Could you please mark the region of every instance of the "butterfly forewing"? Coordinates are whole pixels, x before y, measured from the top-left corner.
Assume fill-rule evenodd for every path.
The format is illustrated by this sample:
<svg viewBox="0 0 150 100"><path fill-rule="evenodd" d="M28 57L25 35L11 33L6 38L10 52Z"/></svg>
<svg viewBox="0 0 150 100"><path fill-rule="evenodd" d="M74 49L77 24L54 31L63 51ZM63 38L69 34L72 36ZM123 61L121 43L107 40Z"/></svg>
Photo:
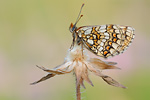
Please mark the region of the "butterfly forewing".
<svg viewBox="0 0 150 100"><path fill-rule="evenodd" d="M79 27L76 32L77 32L79 36L83 42L86 48L88 49L97 55L102 57L106 58L117 55L124 52L128 47L131 43L134 37L134 28L133 28L129 26L125 26L109 24L110 25L103 25L91 26L87 26Z"/></svg>

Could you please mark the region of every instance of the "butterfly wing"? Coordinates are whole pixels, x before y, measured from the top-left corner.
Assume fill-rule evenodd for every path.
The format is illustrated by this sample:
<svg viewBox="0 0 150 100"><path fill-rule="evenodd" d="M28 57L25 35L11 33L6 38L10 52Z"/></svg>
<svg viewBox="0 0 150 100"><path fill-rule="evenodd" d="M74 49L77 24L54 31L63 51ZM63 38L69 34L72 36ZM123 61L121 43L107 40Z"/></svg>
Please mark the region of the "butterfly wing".
<svg viewBox="0 0 150 100"><path fill-rule="evenodd" d="M79 27L76 32L77 32L79 36L83 42L85 47L97 55L102 57L106 58L117 55L124 52L129 46L133 40L134 36L134 28L133 28L129 26L125 26L109 24L110 25L103 25L91 26L87 26Z"/></svg>

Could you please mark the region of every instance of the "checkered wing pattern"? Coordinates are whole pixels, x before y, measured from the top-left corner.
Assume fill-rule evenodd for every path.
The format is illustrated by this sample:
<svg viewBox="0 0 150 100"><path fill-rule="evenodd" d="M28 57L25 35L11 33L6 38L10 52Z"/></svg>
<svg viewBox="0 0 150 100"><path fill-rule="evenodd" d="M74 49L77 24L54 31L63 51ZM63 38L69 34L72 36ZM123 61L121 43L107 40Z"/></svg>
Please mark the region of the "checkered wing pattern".
<svg viewBox="0 0 150 100"><path fill-rule="evenodd" d="M106 58L117 55L124 52L129 46L131 43L134 37L134 28L133 28L129 26L125 26L109 24L110 25L103 25L91 26L87 26L79 27L76 32L77 32L79 36L83 42L86 48L88 49L97 55L102 57Z"/></svg>

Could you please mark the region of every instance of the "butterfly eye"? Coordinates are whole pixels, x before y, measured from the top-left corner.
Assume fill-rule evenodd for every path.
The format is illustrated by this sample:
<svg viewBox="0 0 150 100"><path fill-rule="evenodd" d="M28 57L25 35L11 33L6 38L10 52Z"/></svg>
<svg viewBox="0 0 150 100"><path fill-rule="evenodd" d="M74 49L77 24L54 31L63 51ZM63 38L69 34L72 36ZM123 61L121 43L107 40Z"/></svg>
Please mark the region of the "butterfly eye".
<svg viewBox="0 0 150 100"><path fill-rule="evenodd" d="M72 34L73 32L73 27L74 27L73 23L71 23L69 29Z"/></svg>
<svg viewBox="0 0 150 100"><path fill-rule="evenodd" d="M69 29L72 34L75 30L76 28L75 24L74 26L72 22L69 28Z"/></svg>
<svg viewBox="0 0 150 100"><path fill-rule="evenodd" d="M72 29L72 33L76 28L76 26L73 26Z"/></svg>

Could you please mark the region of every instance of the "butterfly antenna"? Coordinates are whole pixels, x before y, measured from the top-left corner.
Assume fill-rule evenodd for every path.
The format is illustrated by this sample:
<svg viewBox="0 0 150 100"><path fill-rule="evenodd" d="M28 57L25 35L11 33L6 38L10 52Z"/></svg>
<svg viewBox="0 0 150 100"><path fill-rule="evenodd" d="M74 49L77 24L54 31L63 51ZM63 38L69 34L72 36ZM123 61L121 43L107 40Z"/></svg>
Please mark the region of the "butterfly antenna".
<svg viewBox="0 0 150 100"><path fill-rule="evenodd" d="M75 23L74 26L76 26L76 25L83 15L80 15L83 7L84 6L84 2L82 5L79 13Z"/></svg>

